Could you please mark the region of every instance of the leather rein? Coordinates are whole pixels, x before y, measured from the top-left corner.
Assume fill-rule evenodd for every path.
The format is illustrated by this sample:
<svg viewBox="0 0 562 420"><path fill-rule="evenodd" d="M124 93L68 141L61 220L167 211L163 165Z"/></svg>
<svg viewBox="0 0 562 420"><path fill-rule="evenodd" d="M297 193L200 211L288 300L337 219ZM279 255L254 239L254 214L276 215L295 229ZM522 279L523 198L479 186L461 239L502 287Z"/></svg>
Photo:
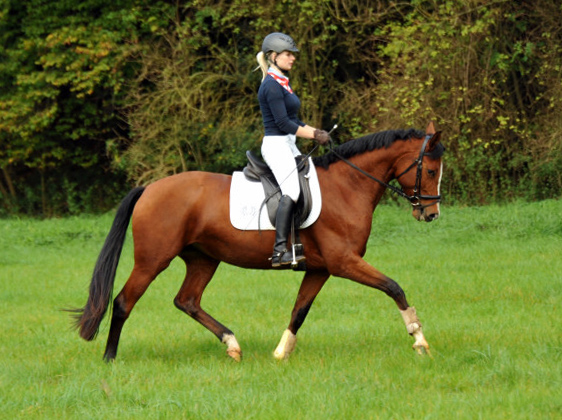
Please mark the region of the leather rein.
<svg viewBox="0 0 562 420"><path fill-rule="evenodd" d="M427 134L422 145L418 158L405 170L399 175L394 178L397 179L409 172L412 168L417 167L416 174L416 179L412 195L408 195L403 189L400 189L381 180L373 176L357 166L342 156L334 149L332 140L330 142L330 151L341 160L367 177L389 189L396 194L408 200L414 209L418 209L422 210L427 207L431 206L441 201L441 195L422 195L421 192L422 170L423 157L429 155L426 151L427 145L432 136L433 135ZM435 200L429 204L422 205L420 200Z"/></svg>

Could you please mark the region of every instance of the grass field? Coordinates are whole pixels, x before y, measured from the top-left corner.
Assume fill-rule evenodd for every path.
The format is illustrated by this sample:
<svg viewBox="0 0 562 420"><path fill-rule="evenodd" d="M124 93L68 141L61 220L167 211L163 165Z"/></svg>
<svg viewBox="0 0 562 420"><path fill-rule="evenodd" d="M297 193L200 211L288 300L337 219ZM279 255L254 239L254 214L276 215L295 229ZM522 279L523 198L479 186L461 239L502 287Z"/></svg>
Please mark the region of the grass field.
<svg viewBox="0 0 562 420"><path fill-rule="evenodd" d="M431 224L415 222L406 206L383 206L376 209L366 260L401 284L411 304L417 307L434 359L416 355L394 302L382 293L340 278L332 278L321 292L299 334L298 346L288 362L277 362L271 354L287 324L302 274L287 272L260 272L222 265L203 298L204 307L235 332L244 352L244 360L238 364L227 358L224 346L210 333L174 307L172 301L183 279L183 264L177 261L154 282L133 312L124 329L116 362L108 365L101 361L108 329L106 320L96 341L88 343L79 338L62 308L82 306L85 302L90 275L113 215L49 220L0 220L0 419L370 419L559 419L562 413L562 200L499 206L460 208L443 206L441 219ZM132 266L132 241L128 238L119 267L116 290L121 288Z"/></svg>

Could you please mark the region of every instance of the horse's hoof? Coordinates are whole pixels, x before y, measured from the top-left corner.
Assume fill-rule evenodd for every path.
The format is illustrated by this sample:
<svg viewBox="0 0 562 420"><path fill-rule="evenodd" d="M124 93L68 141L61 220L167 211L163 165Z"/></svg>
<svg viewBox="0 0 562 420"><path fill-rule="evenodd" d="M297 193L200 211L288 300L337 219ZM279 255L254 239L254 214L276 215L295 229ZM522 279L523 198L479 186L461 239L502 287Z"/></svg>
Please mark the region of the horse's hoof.
<svg viewBox="0 0 562 420"><path fill-rule="evenodd" d="M288 328L283 334L279 344L275 350L273 354L276 360L286 360L293 351L296 345L297 338L295 334L293 334Z"/></svg>
<svg viewBox="0 0 562 420"><path fill-rule="evenodd" d="M238 349L230 349L228 350L227 351L227 355L233 359L237 362L240 362L242 358L242 351Z"/></svg>
<svg viewBox="0 0 562 420"><path fill-rule="evenodd" d="M412 348L420 355L422 356L426 355L432 358L432 357L431 353L429 349L429 345L418 345L414 344Z"/></svg>
<svg viewBox="0 0 562 420"><path fill-rule="evenodd" d="M115 360L116 355L115 354L111 354L105 353L103 357L104 362L106 362L108 364L113 363Z"/></svg>
<svg viewBox="0 0 562 420"><path fill-rule="evenodd" d="M287 360L289 357L289 353L287 353L280 351L276 350L273 354L274 358L279 361Z"/></svg>

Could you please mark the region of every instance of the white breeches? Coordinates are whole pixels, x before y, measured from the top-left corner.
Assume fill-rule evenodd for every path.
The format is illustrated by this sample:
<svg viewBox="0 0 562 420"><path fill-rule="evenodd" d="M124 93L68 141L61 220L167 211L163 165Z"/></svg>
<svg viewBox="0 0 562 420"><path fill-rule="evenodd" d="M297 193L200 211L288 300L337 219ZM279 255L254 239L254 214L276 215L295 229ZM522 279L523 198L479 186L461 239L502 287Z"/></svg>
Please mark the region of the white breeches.
<svg viewBox="0 0 562 420"><path fill-rule="evenodd" d="M295 157L301 154L296 145L296 135L287 135L285 136L264 136L262 144L261 151L263 159L271 169L281 189L282 195L287 195L296 203L300 194L300 188L296 166Z"/></svg>

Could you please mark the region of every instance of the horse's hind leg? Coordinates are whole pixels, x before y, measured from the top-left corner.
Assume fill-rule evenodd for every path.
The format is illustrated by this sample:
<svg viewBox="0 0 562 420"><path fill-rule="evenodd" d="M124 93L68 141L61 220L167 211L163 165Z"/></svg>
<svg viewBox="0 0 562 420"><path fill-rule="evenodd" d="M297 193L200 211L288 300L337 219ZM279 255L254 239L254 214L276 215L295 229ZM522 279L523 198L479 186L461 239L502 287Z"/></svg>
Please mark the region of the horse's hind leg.
<svg viewBox="0 0 562 420"><path fill-rule="evenodd" d="M134 306L142 296L150 284L154 279L165 267L157 270L152 273L144 268L142 269L136 262L129 278L117 297L114 300L113 307L113 311L106 349L104 355L104 360L109 361L115 359L117 352L118 345L122 329Z"/></svg>
<svg viewBox="0 0 562 420"><path fill-rule="evenodd" d="M307 272L301 284L295 304L292 313L290 322L288 327L285 331L274 353L274 357L279 360L287 359L296 346L296 335L303 323L314 300L329 277L329 273L323 272Z"/></svg>
<svg viewBox="0 0 562 420"><path fill-rule="evenodd" d="M220 262L198 251L190 251L180 255L186 264L187 273L183 284L174 301L175 306L197 321L217 336L217 338L227 345L227 354L235 360L240 362L242 354L241 349L232 331L220 323L203 310L200 304L202 295L206 287L211 280Z"/></svg>

